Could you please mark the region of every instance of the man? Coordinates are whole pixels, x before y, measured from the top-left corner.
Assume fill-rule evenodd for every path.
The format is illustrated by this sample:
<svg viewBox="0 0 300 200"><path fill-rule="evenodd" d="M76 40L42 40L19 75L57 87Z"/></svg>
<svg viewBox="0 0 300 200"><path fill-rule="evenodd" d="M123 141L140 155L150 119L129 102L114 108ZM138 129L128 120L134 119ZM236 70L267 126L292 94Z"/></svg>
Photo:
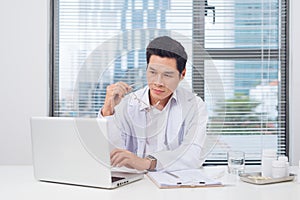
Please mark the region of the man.
<svg viewBox="0 0 300 200"><path fill-rule="evenodd" d="M106 117L111 125L109 126L111 142L118 147L111 151L111 165L119 167L123 166L140 170L176 170L200 167L205 158L200 154L203 148L206 135L206 126L208 117L205 104L201 99L194 94L178 86L180 82L184 79L186 72L187 55L183 46L175 40L167 36L156 38L149 43L146 53L147 57L147 65L146 76L148 85L144 88L127 95L132 89L129 85L123 82L118 82L107 87L105 102L99 113L99 117Z"/></svg>

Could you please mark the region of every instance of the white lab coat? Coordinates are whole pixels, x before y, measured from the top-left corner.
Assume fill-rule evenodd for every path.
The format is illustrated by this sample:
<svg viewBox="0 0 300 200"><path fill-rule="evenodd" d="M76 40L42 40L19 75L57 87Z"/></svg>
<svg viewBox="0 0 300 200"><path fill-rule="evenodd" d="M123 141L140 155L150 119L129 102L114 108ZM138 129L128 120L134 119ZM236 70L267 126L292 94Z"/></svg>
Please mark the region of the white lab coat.
<svg viewBox="0 0 300 200"><path fill-rule="evenodd" d="M168 113L165 125L165 142L166 148L163 150L151 153L158 161L157 170L178 170L192 168L197 168L201 166L205 159L201 152L203 148L206 137L206 127L208 118L208 114L206 109L206 105L201 98L190 92L180 87L178 87L174 92L167 107ZM147 133L147 117L145 109L148 106L139 102L131 93L123 99L119 105L115 107L115 115L107 117L109 124L109 136L112 144L116 147L126 149L141 157L147 156L145 150ZM149 88L147 87L135 92L136 96L141 99L149 105ZM102 117L100 111L98 117Z"/></svg>

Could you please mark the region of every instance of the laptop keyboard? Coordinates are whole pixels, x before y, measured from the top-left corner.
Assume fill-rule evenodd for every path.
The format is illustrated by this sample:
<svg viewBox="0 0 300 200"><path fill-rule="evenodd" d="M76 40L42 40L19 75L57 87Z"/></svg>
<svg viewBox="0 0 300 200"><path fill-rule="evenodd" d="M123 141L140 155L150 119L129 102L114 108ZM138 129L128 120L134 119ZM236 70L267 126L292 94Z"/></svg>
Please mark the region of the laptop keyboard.
<svg viewBox="0 0 300 200"><path fill-rule="evenodd" d="M122 177L118 177L112 176L111 179L112 177L112 182L118 181L126 178Z"/></svg>

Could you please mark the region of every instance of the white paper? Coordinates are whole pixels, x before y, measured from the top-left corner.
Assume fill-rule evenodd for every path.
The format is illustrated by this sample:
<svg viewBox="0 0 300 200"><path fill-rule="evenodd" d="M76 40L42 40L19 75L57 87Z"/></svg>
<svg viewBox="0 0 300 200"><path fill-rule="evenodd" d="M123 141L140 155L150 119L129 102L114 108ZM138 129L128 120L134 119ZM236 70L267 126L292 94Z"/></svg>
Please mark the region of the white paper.
<svg viewBox="0 0 300 200"><path fill-rule="evenodd" d="M198 169L192 169L188 170L184 170L176 171L169 172L172 174L170 174L166 172L148 172L148 176L154 180L159 186L200 186L219 185L223 185L220 181L209 178L202 170Z"/></svg>

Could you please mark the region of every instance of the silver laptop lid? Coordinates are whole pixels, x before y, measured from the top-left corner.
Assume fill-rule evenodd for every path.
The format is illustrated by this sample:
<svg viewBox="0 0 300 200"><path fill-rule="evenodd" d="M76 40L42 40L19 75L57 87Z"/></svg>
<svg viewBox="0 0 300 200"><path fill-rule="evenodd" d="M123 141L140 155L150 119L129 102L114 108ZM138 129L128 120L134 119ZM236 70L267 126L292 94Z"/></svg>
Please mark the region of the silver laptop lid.
<svg viewBox="0 0 300 200"><path fill-rule="evenodd" d="M109 143L107 137L107 123L105 119L93 118L73 118L51 117L33 117L31 120L31 127L33 151L33 160L35 177L39 180L89 186L108 188L115 187L112 183L110 164L110 156ZM126 184L129 181L123 180Z"/></svg>

